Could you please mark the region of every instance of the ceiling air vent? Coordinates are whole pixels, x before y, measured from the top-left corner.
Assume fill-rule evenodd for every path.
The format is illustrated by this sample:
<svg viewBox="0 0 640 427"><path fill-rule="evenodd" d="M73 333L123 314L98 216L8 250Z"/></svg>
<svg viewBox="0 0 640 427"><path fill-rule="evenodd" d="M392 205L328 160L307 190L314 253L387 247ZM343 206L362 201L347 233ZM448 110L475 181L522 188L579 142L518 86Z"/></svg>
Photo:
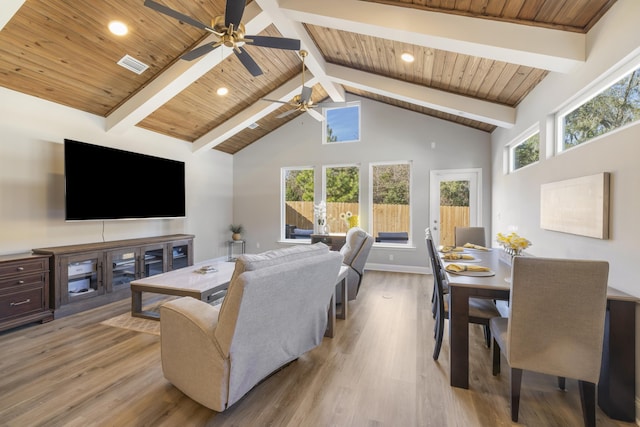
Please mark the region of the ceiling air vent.
<svg viewBox="0 0 640 427"><path fill-rule="evenodd" d="M117 64L137 74L141 74L150 66L128 55L126 55L118 61Z"/></svg>
<svg viewBox="0 0 640 427"><path fill-rule="evenodd" d="M259 125L255 122L252 123L247 126L250 129L255 129L259 127Z"/></svg>

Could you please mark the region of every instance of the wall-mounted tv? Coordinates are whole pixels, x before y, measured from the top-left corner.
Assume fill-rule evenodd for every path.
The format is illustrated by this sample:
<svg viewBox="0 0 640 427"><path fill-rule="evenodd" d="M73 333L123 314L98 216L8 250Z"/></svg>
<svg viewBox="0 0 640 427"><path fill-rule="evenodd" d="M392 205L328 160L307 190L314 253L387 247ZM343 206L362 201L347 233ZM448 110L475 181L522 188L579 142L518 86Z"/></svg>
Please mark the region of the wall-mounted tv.
<svg viewBox="0 0 640 427"><path fill-rule="evenodd" d="M65 139L64 144L65 202L65 217L66 221L156 218L173 218L185 216L185 166L183 162Z"/></svg>

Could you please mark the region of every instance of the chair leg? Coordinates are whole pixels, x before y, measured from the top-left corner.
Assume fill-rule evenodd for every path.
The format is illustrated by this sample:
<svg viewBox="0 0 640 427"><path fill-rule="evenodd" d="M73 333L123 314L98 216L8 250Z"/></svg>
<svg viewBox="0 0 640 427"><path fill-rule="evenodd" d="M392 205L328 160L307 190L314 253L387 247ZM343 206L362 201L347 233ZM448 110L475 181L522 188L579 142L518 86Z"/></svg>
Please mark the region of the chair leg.
<svg viewBox="0 0 640 427"><path fill-rule="evenodd" d="M438 313L436 317L436 330L435 345L433 355L433 360L438 360L442 344L444 331L444 324L443 313Z"/></svg>
<svg viewBox="0 0 640 427"><path fill-rule="evenodd" d="M566 391L566 378L564 377L558 377L558 386L560 390L565 391Z"/></svg>
<svg viewBox="0 0 640 427"><path fill-rule="evenodd" d="M523 369L511 368L511 415L513 423L518 421L520 393Z"/></svg>
<svg viewBox="0 0 640 427"><path fill-rule="evenodd" d="M486 347L489 348L491 347L491 332L489 326L490 325L483 325L485 342Z"/></svg>
<svg viewBox="0 0 640 427"><path fill-rule="evenodd" d="M583 418L585 427L596 427L596 409L595 405L596 401L596 385L593 383L585 381L579 381L580 394L582 406Z"/></svg>
<svg viewBox="0 0 640 427"><path fill-rule="evenodd" d="M501 351L499 346L496 340L494 338L493 342L493 346L492 353L493 357L492 364L493 365L492 374L495 376L499 374L500 373Z"/></svg>

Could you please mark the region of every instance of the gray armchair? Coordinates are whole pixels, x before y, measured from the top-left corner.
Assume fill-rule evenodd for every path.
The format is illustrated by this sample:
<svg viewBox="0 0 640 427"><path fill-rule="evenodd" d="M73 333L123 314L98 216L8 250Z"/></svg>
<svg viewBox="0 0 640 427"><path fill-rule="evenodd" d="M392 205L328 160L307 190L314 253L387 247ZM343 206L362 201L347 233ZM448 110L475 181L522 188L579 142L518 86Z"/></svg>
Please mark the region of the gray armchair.
<svg viewBox="0 0 640 427"><path fill-rule="evenodd" d="M344 256L343 264L350 267L347 278L348 294L348 299L351 300L355 299L359 290L365 265L371 248L374 242L374 238L361 228L357 227L353 227L347 232L345 245L341 248L340 253Z"/></svg>

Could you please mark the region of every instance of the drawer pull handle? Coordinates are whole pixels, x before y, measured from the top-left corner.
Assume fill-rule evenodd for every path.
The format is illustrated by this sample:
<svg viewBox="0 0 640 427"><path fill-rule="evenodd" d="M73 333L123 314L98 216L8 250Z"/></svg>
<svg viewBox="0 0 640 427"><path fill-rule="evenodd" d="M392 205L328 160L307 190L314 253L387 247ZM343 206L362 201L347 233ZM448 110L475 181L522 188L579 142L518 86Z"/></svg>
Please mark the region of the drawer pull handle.
<svg viewBox="0 0 640 427"><path fill-rule="evenodd" d="M17 266L17 271L24 271L24 267L20 266L18 268Z"/></svg>
<svg viewBox="0 0 640 427"><path fill-rule="evenodd" d="M24 280L20 280L19 279L18 284L23 284L26 282Z"/></svg>
<svg viewBox="0 0 640 427"><path fill-rule="evenodd" d="M16 306L28 303L32 300L28 299L26 299L26 300L18 302L12 302L11 301L10 306Z"/></svg>

